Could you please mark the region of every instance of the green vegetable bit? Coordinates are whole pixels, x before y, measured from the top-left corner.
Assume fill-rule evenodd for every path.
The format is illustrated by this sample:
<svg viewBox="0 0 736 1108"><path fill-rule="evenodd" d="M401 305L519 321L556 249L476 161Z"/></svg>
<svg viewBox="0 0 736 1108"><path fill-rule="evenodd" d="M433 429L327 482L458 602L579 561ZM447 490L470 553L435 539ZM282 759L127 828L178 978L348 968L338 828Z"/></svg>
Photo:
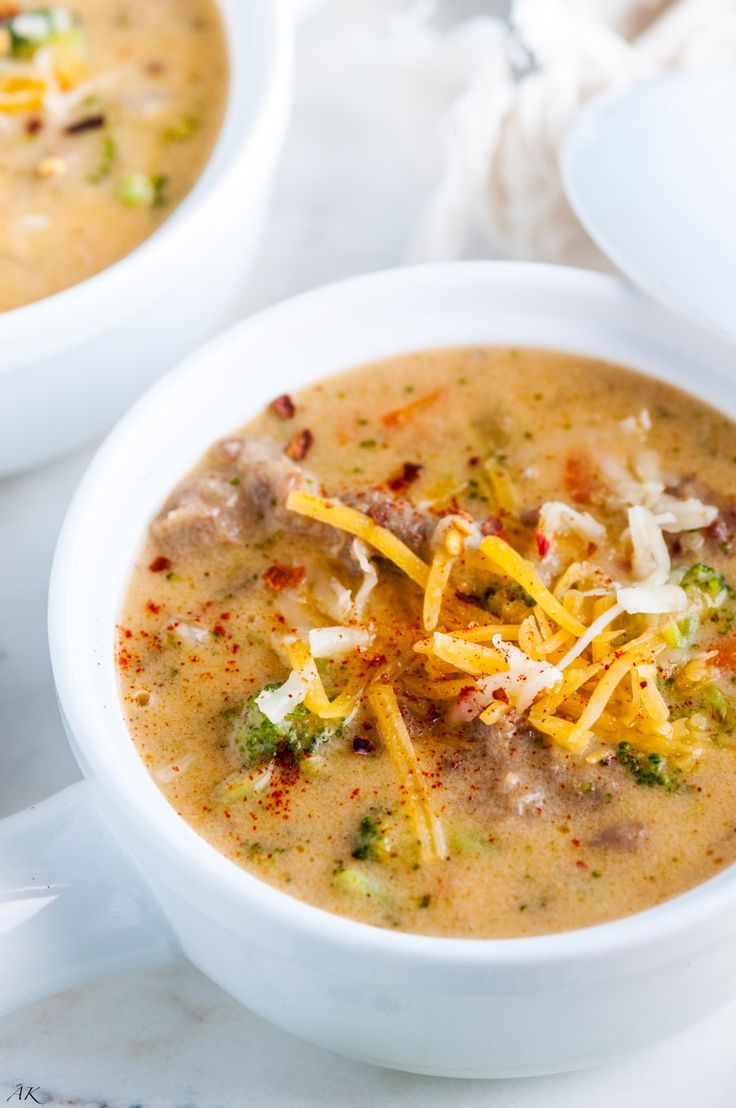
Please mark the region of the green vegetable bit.
<svg viewBox="0 0 736 1108"><path fill-rule="evenodd" d="M662 632L666 642L672 649L687 649L693 646L699 626L699 616L695 613L691 613L679 620L674 620L665 625Z"/></svg>
<svg viewBox="0 0 736 1108"><path fill-rule="evenodd" d="M243 756L243 768L250 769L268 762L282 745L298 759L307 754L311 754L317 747L342 733L342 725L323 722L303 705L299 705L278 725L273 723L259 710L254 693L248 700L240 713L229 741ZM278 687L278 683L265 686L268 692Z"/></svg>
<svg viewBox="0 0 736 1108"><path fill-rule="evenodd" d="M719 726L724 731L731 734L736 728L736 703L715 686L708 686L700 692L700 703L703 708Z"/></svg>
<svg viewBox="0 0 736 1108"><path fill-rule="evenodd" d="M363 817L360 823L356 842L352 852L352 857L357 860L383 861L397 855L396 845L397 832L396 823L390 812L373 811Z"/></svg>
<svg viewBox="0 0 736 1108"><path fill-rule="evenodd" d="M102 139L102 151L99 163L95 172L89 175L88 180L90 184L99 184L110 175L117 160L117 145L114 139L109 135L104 135Z"/></svg>
<svg viewBox="0 0 736 1108"><path fill-rule="evenodd" d="M8 31L10 36L10 53L13 58L30 59L38 49L53 42L68 40L72 42L78 33L74 16L70 11L64 8L48 8L24 11L0 21L0 25Z"/></svg>
<svg viewBox="0 0 736 1108"><path fill-rule="evenodd" d="M333 876L333 885L340 890L354 897L372 899L380 901L384 898L383 890L380 885L372 876L365 873L357 867L350 867L344 868L340 866Z"/></svg>
<svg viewBox="0 0 736 1108"><path fill-rule="evenodd" d="M651 787L660 786L669 792L677 792L680 786L680 770L669 766L666 757L660 754L652 753L648 755L633 750L628 742L621 742L618 746L617 756L619 763L629 769L639 784Z"/></svg>
<svg viewBox="0 0 736 1108"><path fill-rule="evenodd" d="M198 130L200 126L200 121L194 114L184 114L172 120L164 129L161 136L164 143L180 143L188 141Z"/></svg>
<svg viewBox="0 0 736 1108"><path fill-rule="evenodd" d="M686 590L698 590L716 606L720 607L728 598L733 598L735 594L733 589L725 578L710 567L701 563L697 563L690 567L685 573L680 582L681 587Z"/></svg>
<svg viewBox="0 0 736 1108"><path fill-rule="evenodd" d="M119 182L116 191L117 198L124 205L128 207L145 207L152 208L162 206L166 201L164 193L169 179L163 175L150 176L139 171L125 175Z"/></svg>

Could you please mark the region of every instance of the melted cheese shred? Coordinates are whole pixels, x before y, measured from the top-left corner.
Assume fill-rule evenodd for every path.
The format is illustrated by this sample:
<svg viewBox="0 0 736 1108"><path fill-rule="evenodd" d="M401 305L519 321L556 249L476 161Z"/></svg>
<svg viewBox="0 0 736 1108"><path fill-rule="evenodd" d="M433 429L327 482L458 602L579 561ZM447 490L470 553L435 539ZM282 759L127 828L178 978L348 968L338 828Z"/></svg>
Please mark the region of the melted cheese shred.
<svg viewBox="0 0 736 1108"><path fill-rule="evenodd" d="M411 819L418 838L422 860L429 862L439 862L447 856L447 848L442 824L432 811L428 789L413 745L400 710L394 689L388 684L377 682L368 691L368 701L373 711L380 734L395 768L401 785L405 791Z"/></svg>
<svg viewBox="0 0 736 1108"><path fill-rule="evenodd" d="M484 539L480 545L481 552L499 569L524 589L553 621L576 637L582 636L586 630L583 624L569 612L549 591L529 563L501 538L494 535Z"/></svg>
<svg viewBox="0 0 736 1108"><path fill-rule="evenodd" d="M299 490L291 490L285 506L291 511L350 533L372 547L402 570L424 590L428 586L430 568L389 530L377 524L366 514L333 500Z"/></svg>
<svg viewBox="0 0 736 1108"><path fill-rule="evenodd" d="M339 694L334 700L330 701L328 697L314 659L305 643L297 639L287 640L282 643L283 649L291 664L294 672L298 673L306 684L307 690L304 700L306 707L321 719L337 719L347 717L357 705L361 692L361 687L350 688Z"/></svg>

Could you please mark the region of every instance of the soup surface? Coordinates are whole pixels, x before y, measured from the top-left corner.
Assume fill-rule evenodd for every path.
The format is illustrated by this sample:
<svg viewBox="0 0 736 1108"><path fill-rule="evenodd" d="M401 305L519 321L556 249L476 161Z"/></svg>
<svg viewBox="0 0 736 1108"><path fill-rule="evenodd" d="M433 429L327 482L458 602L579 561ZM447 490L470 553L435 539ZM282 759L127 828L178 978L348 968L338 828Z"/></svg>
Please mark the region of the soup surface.
<svg viewBox="0 0 736 1108"><path fill-rule="evenodd" d="M155 519L132 577L119 628L119 674L131 736L163 794L205 839L263 880L323 908L382 926L445 936L509 938L587 926L650 907L712 876L736 858L736 677L735 594L728 583L736 525L734 427L725 417L666 385L598 361L545 351L472 348L404 356L335 377L277 401L243 430L215 445Z"/></svg>
<svg viewBox="0 0 736 1108"><path fill-rule="evenodd" d="M159 226L194 184L208 158L221 123L228 81L226 44L219 14L212 0L71 0L69 6L0 2L0 311L21 306L81 281L126 255Z"/></svg>

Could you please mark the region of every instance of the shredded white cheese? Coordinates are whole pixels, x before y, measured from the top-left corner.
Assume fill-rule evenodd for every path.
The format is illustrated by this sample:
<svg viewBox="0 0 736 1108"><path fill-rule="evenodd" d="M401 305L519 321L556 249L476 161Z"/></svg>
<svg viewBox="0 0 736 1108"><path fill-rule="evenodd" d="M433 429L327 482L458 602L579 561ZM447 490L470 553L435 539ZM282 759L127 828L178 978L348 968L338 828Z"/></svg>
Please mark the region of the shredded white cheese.
<svg viewBox="0 0 736 1108"><path fill-rule="evenodd" d="M671 566L670 556L660 527L651 511L644 506L633 506L628 509L629 530L632 547L632 570L637 583L656 586L664 584L668 578Z"/></svg>
<svg viewBox="0 0 736 1108"><path fill-rule="evenodd" d="M620 421L620 425L623 431L630 434L635 434L646 435L651 429L651 419L648 409L643 409L639 414L630 416Z"/></svg>
<svg viewBox="0 0 736 1108"><path fill-rule="evenodd" d="M662 584L657 586L637 585L621 588L617 592L617 602L621 609L628 614L662 614L682 612L687 608L688 600L684 590L677 585L671 584Z"/></svg>
<svg viewBox="0 0 736 1108"><path fill-rule="evenodd" d="M368 554L368 547L357 537L352 544L352 552L363 574L363 580L353 600L353 613L357 619L361 619L369 596L378 583L378 575L374 565Z"/></svg>
<svg viewBox="0 0 736 1108"><path fill-rule="evenodd" d="M660 524L664 531L673 532L690 531L710 526L718 517L719 511L717 507L705 504L697 498L690 498L682 500L665 493L659 499L656 506L657 513L662 513L670 517L667 521Z"/></svg>
<svg viewBox="0 0 736 1108"><path fill-rule="evenodd" d="M622 614L623 608L621 604L617 602L592 623L557 665L559 671L564 671L605 629L616 618Z"/></svg>
<svg viewBox="0 0 736 1108"><path fill-rule="evenodd" d="M508 671L478 679L477 686L491 698L494 691L501 690L506 693L510 704L521 714L532 704L540 692L552 689L562 681L562 674L558 668L546 662L532 659L518 647L496 635L493 639L493 645L503 655L508 667Z"/></svg>
<svg viewBox="0 0 736 1108"><path fill-rule="evenodd" d="M572 532L589 541L600 543L606 539L606 528L589 513L579 511L561 501L548 501L542 505L540 512L539 530L548 538L553 538L557 533Z"/></svg>
<svg viewBox="0 0 736 1108"><path fill-rule="evenodd" d="M370 645L374 635L368 628L351 626L334 626L313 629L309 631L309 644L312 657L317 658L324 658L342 655L359 649L366 650Z"/></svg>
<svg viewBox="0 0 736 1108"><path fill-rule="evenodd" d="M271 690L263 689L256 698L255 702L259 709L273 724L280 724L291 711L303 702L309 690L309 682L295 669L289 676L285 683L277 689Z"/></svg>

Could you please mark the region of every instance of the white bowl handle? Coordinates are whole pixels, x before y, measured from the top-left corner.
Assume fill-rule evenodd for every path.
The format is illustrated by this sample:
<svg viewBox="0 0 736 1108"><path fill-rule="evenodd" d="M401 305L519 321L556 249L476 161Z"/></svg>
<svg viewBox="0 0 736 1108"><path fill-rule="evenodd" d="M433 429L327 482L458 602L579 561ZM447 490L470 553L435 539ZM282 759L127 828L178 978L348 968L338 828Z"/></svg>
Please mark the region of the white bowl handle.
<svg viewBox="0 0 736 1108"><path fill-rule="evenodd" d="M81 781L38 805L0 821L0 1013L11 1011L22 1004L110 974L147 968L170 961L177 953L175 942L136 863L116 841L98 811L90 784Z"/></svg>

